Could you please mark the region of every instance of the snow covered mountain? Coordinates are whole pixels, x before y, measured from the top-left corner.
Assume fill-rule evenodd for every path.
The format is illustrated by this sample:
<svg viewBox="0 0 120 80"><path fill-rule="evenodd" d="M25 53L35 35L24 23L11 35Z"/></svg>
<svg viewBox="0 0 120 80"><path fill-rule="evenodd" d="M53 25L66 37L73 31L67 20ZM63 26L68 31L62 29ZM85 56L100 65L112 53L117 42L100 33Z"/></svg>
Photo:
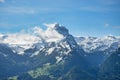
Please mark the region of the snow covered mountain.
<svg viewBox="0 0 120 80"><path fill-rule="evenodd" d="M44 30L39 27L34 27L34 28L27 31L23 31L18 33L8 34L0 34L0 69L1 73L0 74L0 78L8 77L21 74L21 73L26 72L33 69L40 68L40 70L44 70L45 69L41 69L47 64L50 68L52 70L46 74L48 76L54 75L57 79L61 75L63 80L65 76L62 75L63 73L67 75L66 76L68 76L66 73L72 73L71 70L72 68L72 71L76 71L79 70L81 76L83 72L84 73L83 76L87 75L87 77L92 77L92 79L90 80L96 80L91 76L87 74L89 73L93 75L94 75L90 69L92 69L92 66L98 66L103 63L105 59L107 59L105 54L102 53L104 53L114 51L119 47L120 43L120 37L110 36L98 38L99 37L73 37L65 27L56 23L54 24L46 24L44 25L48 27L46 28L48 29ZM56 77L56 71L63 71L59 73ZM95 53L93 54L88 54L90 53ZM51 74L48 75L48 73L49 73ZM50 72L53 71L52 73ZM29 73L28 76L30 75ZM55 69L55 73L54 71Z"/></svg>
<svg viewBox="0 0 120 80"><path fill-rule="evenodd" d="M32 49L36 48L36 50L34 50L34 54L33 54L30 56L37 55L40 50L44 49L46 44L53 42L57 43L55 44L59 44L64 47L65 47L70 50L71 47L75 47L79 45L79 47L83 49L85 52L90 53L98 51L107 51L112 52L116 50L120 45L120 36L117 37L115 36L96 37L74 37L74 39L73 38L69 33L67 29L63 26L62 26L57 23L53 23L55 24L43 24L48 27L47 28L46 30L43 30L39 27L34 27L34 28L27 31L19 32L20 33L6 34L0 34L0 43L2 43L6 44L10 47L12 48L13 52L21 55L25 54L28 50L28 49ZM71 44L71 46L68 46L67 43L62 44L62 43L59 42L65 41L66 39L67 41L67 42ZM48 54L53 51L56 47L52 48L51 47L48 51ZM75 41L73 40L75 39Z"/></svg>
<svg viewBox="0 0 120 80"><path fill-rule="evenodd" d="M38 44L38 43L35 44L31 47L33 48L27 49L24 51L27 55L28 53L30 57L35 57L37 54L37 56L40 55L40 54L46 56L44 57L49 56L50 56L49 59L52 55L52 59L50 60L54 59L56 63L63 61L64 61L64 60L69 54L70 56L72 51L77 51L75 50L79 49L79 47L75 40L73 36L69 34L69 32L65 27L58 25L60 24L55 24L53 28L52 26L52 30L54 30L54 32L56 32L52 34L55 36L57 36L55 33L59 34L60 35L63 37L57 37L59 38L53 37L55 38L51 37L52 39L47 40L45 39L47 38L42 38L46 40L41 41L42 42ZM84 51L82 50L80 51L78 52L80 52Z"/></svg>
<svg viewBox="0 0 120 80"><path fill-rule="evenodd" d="M69 32L65 27L60 25L56 23L54 24L44 24L48 27L47 28L45 31L38 27L33 28L31 31L31 33L21 33L11 34L7 34L5 35L1 34L0 39L0 43L2 43L8 46L13 52L14 53L21 55L27 55L31 57L33 57L42 53L46 53L43 55L51 55L53 53L57 53L57 55L55 57L57 61L55 62L59 62L62 58L63 60L63 57L70 54L70 52L74 51L75 50L79 49L79 47L75 40L73 36L69 34ZM83 51L82 49L81 52Z"/></svg>
<svg viewBox="0 0 120 80"><path fill-rule="evenodd" d="M0 68L0 70L4 68L4 66L9 65L13 65L13 67L18 66L19 69L14 70L19 72L18 73L22 71L31 69L42 66L47 63L54 64L62 63L62 65L65 64L65 66L69 65L73 65L74 63L78 65L82 64L82 62L86 62L83 57L81 54L85 53L84 52L81 48L80 49L74 38L65 27L58 24L49 24L51 25L46 24L48 28L44 31L37 27L36 26L33 30L32 28L32 33L27 34L25 33L10 34L4 35L1 34L0 41L1 41L0 43L4 44L5 46L2 46L3 49L5 47L4 52L1 49L0 52L1 52L0 56L3 57L2 62L0 62L2 64L3 68ZM10 64L4 64L4 60L5 62L7 58L8 60L6 61L13 60L8 63ZM6 46L10 49L11 53L7 52L8 54L5 53L7 50ZM4 77L3 76L3 75L6 76L4 73L1 73L0 76ZM15 75L15 73L13 73L9 76L14 75ZM83 66L88 65L85 63L85 65L82 65L83 68ZM5 68L7 70L9 70L6 66ZM11 66L10 70L11 70L15 71L13 70ZM16 56L11 56L14 55ZM71 62L70 64L68 63ZM16 70L21 70L19 71Z"/></svg>
<svg viewBox="0 0 120 80"><path fill-rule="evenodd" d="M0 43L2 43L6 44L10 47L11 47L14 53L17 53L23 55L25 50L29 49L35 46L36 45L40 45L36 47L39 47L45 43L53 42L57 42L64 38L63 35L59 34L57 31L56 29L55 31L55 27L59 25L57 24L44 24L48 27L47 30L43 31L40 27L35 27L32 29L27 33L28 32L23 32L11 34L0 34Z"/></svg>
<svg viewBox="0 0 120 80"><path fill-rule="evenodd" d="M85 52L90 53L98 51L103 51L106 52L104 51L111 52L112 52L116 50L116 48L117 50L119 46L120 48L120 36L106 36L104 37L75 37L75 39L79 46L83 48L81 49L84 49Z"/></svg>

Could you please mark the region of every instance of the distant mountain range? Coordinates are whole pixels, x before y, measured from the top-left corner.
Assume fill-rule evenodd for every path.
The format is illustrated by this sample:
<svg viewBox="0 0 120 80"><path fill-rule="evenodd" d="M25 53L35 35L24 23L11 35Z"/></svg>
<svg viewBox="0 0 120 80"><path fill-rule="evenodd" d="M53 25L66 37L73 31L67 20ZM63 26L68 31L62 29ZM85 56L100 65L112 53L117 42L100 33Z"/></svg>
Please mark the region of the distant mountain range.
<svg viewBox="0 0 120 80"><path fill-rule="evenodd" d="M75 38L77 42L79 46L80 44L80 48L81 46L84 51L89 53L99 51L105 51L112 52L116 50L120 45L120 36L115 37L117 36L107 36L103 37L75 37Z"/></svg>
<svg viewBox="0 0 120 80"><path fill-rule="evenodd" d="M54 24L44 24L47 26L47 30L42 30L41 28L37 27L34 28L26 32L23 31L23 32L11 34L0 34L0 71L1 71L0 75L0 79L4 80L5 79L12 80L10 79L17 80L98 80L102 78L103 80L104 76L100 76L104 73L102 72L103 67L109 58L112 58L112 54L116 52L120 46L120 36L115 36L95 37L75 37L70 34L69 33L68 29L67 29L63 26L62 26L57 23ZM118 64L120 64L119 61ZM101 71L100 73L98 72ZM109 79L104 79L107 80Z"/></svg>

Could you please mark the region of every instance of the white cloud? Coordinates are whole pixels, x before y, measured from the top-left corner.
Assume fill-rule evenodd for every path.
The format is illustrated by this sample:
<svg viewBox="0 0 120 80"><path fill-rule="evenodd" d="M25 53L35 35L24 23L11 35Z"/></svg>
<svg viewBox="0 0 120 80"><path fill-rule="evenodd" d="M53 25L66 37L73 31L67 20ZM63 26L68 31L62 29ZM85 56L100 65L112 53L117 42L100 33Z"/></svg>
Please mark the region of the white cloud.
<svg viewBox="0 0 120 80"><path fill-rule="evenodd" d="M5 34L7 35L3 34L2 35L0 38L0 43L6 43L12 46L12 47L17 46L21 47L22 48L27 49L33 45L33 44L38 42L39 40L39 38L33 35L31 35L27 33L16 33L12 34Z"/></svg>
<svg viewBox="0 0 120 80"><path fill-rule="evenodd" d="M63 35L59 34L57 31L52 28L48 28L45 32L45 36L46 35L48 39L46 40L49 42L54 41L58 41L62 39L63 37Z"/></svg>
<svg viewBox="0 0 120 80"><path fill-rule="evenodd" d="M109 27L109 24L107 23L106 22L105 27Z"/></svg>
<svg viewBox="0 0 120 80"><path fill-rule="evenodd" d="M119 0L100 0L100 2L104 5L113 5L119 2Z"/></svg>
<svg viewBox="0 0 120 80"><path fill-rule="evenodd" d="M42 25L44 25L49 28L54 28L55 26L59 26L59 24L55 23L51 24L45 23Z"/></svg>
<svg viewBox="0 0 120 80"><path fill-rule="evenodd" d="M30 14L43 13L53 13L62 12L69 11L67 9L59 8L49 8L45 7L41 8L37 7L19 7L13 6L9 6L7 7L0 7L0 13L7 14Z"/></svg>
<svg viewBox="0 0 120 80"><path fill-rule="evenodd" d="M113 26L113 28L120 29L120 26Z"/></svg>
<svg viewBox="0 0 120 80"><path fill-rule="evenodd" d="M1 13L11 14L15 13L13 14L34 14L36 12L33 8L25 7L1 7L0 10Z"/></svg>
<svg viewBox="0 0 120 80"><path fill-rule="evenodd" d="M0 3L4 3L6 1L4 0L0 0Z"/></svg>
<svg viewBox="0 0 120 80"><path fill-rule="evenodd" d="M104 26L107 28L109 28L120 29L120 26L111 25L108 23L107 22Z"/></svg>
<svg viewBox="0 0 120 80"><path fill-rule="evenodd" d="M40 27L36 26L30 30L23 30L17 33L8 34L4 34L7 36L4 38L1 37L5 35L1 34L0 35L2 35L0 38L0 43L7 43L13 45L20 45L21 47L28 48L29 46L27 45L31 45L38 42L38 41L41 42L39 41L43 42L41 41L52 42L57 42L64 38L63 35L59 34L56 30L51 27L47 27L47 29L46 30L42 30Z"/></svg>
<svg viewBox="0 0 120 80"><path fill-rule="evenodd" d="M78 9L84 11L99 12L104 12L113 11L113 9L107 7L95 6L91 5L93 6L83 6Z"/></svg>
<svg viewBox="0 0 120 80"><path fill-rule="evenodd" d="M31 44L31 42L35 41L37 38L36 37L29 34L17 33L15 34L8 34L8 36L4 41L5 43L18 44Z"/></svg>
<svg viewBox="0 0 120 80"><path fill-rule="evenodd" d="M43 40L47 41L48 42L58 41L62 39L63 39L63 35L59 34L53 27L57 24L56 23L54 24L43 24L46 25L47 29L45 30L43 30L39 27L34 27L33 29L33 33L38 36Z"/></svg>
<svg viewBox="0 0 120 80"><path fill-rule="evenodd" d="M12 27L17 27L18 25L5 22L0 22L0 28L5 29L10 29L12 25Z"/></svg>
<svg viewBox="0 0 120 80"><path fill-rule="evenodd" d="M39 26L35 26L32 30L33 34L37 36L42 40L46 39L45 38L45 33Z"/></svg>

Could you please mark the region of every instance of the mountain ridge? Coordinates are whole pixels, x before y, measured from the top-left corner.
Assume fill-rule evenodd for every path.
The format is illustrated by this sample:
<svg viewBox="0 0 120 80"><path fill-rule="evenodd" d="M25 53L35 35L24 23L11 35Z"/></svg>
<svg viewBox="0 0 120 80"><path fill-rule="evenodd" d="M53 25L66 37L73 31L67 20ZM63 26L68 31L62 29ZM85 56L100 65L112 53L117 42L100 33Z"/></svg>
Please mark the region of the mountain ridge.
<svg viewBox="0 0 120 80"><path fill-rule="evenodd" d="M7 45L10 45L8 46L13 48L13 52L19 53L19 54L23 55L25 50L26 50L33 47L34 45L35 44L44 45L44 43L54 42L58 42L65 38L65 37L69 35L68 29L67 29L63 26L62 26L57 23L53 23L55 24L44 24L48 27L47 28L46 30L43 30L39 27L35 27L31 30L32 34L28 32L21 33L7 34L0 34L0 43L9 44ZM89 53L99 51L108 51L113 52L109 50L111 50L115 51L120 45L120 36L107 36L103 37L99 38L101 37L74 37L74 38L76 42L85 52Z"/></svg>

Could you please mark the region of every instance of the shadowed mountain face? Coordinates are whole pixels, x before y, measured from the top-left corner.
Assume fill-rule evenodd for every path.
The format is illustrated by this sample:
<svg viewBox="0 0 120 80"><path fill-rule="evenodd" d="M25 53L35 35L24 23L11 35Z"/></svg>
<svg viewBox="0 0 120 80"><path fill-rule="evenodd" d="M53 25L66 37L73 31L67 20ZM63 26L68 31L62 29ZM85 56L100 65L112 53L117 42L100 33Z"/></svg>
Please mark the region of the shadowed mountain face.
<svg viewBox="0 0 120 80"><path fill-rule="evenodd" d="M102 42L98 40L98 44L97 46L97 42L93 43L87 42L88 44L85 43L84 38L77 38L73 37L65 27L58 24L53 24L52 26L48 25L47 24L48 28L46 31L42 31L38 28L35 28L34 35L31 35L31 39L28 34L24 38L22 34L19 37L14 34L14 36L13 35L9 35L5 37L3 35L0 39L1 40L0 49L0 71L1 71L0 75L0 79L5 79L26 80L80 80L97 80L99 75L98 76L99 68L100 68L101 73L99 74L103 74L102 69L104 69L104 65L111 56L114 58L111 53L115 51L115 50L118 46L113 49L114 45L112 43L111 45L112 41L115 45L119 45L119 40L116 40L116 44L113 39L112 39L110 43L111 47L102 43ZM92 51L85 51L88 49L84 46L87 45L88 46L90 50L90 46L94 45L95 43L97 47ZM82 42L83 40L84 44L85 45L81 45L80 41ZM14 43L12 42L14 42L14 38L18 41ZM90 40L94 38L92 38L87 39ZM106 45L103 48L102 45ZM22 41L17 40L19 39L23 41L20 43ZM30 39L30 41L28 40L26 39Z"/></svg>
<svg viewBox="0 0 120 80"><path fill-rule="evenodd" d="M120 47L118 50L110 55L101 66L100 68L100 72L99 75L100 79L105 80L119 80L120 78Z"/></svg>

